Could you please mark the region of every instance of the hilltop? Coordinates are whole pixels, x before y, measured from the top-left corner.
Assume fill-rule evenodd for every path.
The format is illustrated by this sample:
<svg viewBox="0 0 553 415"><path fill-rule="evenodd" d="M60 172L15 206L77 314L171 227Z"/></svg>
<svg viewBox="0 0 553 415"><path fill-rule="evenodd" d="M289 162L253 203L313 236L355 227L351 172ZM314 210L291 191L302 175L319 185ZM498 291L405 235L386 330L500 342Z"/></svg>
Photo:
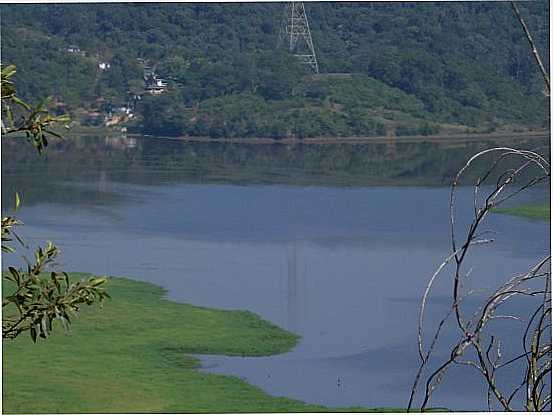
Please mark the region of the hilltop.
<svg viewBox="0 0 553 415"><path fill-rule="evenodd" d="M112 115L109 122L149 134L221 137L337 137L516 131L548 127L549 103L523 33L508 4L499 2L471 3L305 3L321 71L315 76L286 52L275 47L283 11L282 3L192 4L66 4L2 5L2 62L18 65L17 83L23 97L32 101L51 94L59 112L67 111L83 125L102 125L106 114ZM519 5L546 61L549 55L549 2L530 2ZM157 95L145 93L145 67L165 82Z"/></svg>

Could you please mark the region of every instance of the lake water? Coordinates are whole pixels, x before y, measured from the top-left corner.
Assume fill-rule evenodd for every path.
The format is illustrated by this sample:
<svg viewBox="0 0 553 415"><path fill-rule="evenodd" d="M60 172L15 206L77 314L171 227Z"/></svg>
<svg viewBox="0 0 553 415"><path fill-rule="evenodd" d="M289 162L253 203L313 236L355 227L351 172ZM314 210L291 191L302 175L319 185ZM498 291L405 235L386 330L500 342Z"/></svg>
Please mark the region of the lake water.
<svg viewBox="0 0 553 415"><path fill-rule="evenodd" d="M23 235L33 245L50 238L63 249L61 266L68 270L137 278L165 286L171 299L210 307L250 310L275 323L302 336L298 346L287 354L261 358L201 356L205 371L239 376L273 394L331 406L405 406L417 364L416 328L419 303L426 281L449 250L448 203L450 178L469 156L480 150L501 144L530 148L546 144L540 141L433 143L397 143L330 145L265 145L193 143L147 138L74 137L51 145L41 158L27 146L10 140L2 140L2 196L4 213L12 203L15 189L22 193L23 207L19 215L24 221ZM549 224L501 215L490 215L486 227L495 230L497 243L475 251L470 260L478 287L492 288L506 276L526 270L549 251ZM432 404L457 409L484 409L485 402L481 381L469 368L454 369L436 392ZM443 310L452 285L446 278L438 284L428 315L433 322ZM471 216L470 187L460 189L459 223L468 223ZM540 187L518 200L549 200L549 189Z"/></svg>

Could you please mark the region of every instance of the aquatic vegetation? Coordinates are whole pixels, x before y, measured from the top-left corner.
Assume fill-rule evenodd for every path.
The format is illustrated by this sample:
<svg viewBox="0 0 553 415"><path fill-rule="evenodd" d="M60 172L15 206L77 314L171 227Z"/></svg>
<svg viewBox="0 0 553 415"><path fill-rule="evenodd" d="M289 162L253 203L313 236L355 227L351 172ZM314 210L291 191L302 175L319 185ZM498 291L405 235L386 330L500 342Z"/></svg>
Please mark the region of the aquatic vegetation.
<svg viewBox="0 0 553 415"><path fill-rule="evenodd" d="M532 203L528 204L524 204L511 207L496 208L492 212L518 216L530 219L535 219L547 221L551 222L551 211L549 203Z"/></svg>

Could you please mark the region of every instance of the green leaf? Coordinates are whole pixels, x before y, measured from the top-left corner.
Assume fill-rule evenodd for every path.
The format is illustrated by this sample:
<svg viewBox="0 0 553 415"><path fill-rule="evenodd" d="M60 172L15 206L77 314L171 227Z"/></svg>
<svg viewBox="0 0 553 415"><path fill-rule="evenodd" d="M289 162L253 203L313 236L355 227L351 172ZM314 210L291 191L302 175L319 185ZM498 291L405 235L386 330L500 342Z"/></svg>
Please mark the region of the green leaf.
<svg viewBox="0 0 553 415"><path fill-rule="evenodd" d="M10 274L13 275L14 279L14 283L15 282L19 285L21 280L21 276L19 270L11 266L9 267L8 267Z"/></svg>
<svg viewBox="0 0 553 415"><path fill-rule="evenodd" d="M3 244L1 248L2 252L8 253L12 253L16 251L11 247L4 245Z"/></svg>
<svg viewBox="0 0 553 415"><path fill-rule="evenodd" d="M8 78L10 77L16 73L16 66L12 64L3 68L0 74L6 78Z"/></svg>
<svg viewBox="0 0 553 415"><path fill-rule="evenodd" d="M5 276L4 274L4 278L8 280L9 281L16 282L16 281L10 274L6 274Z"/></svg>
<svg viewBox="0 0 553 415"><path fill-rule="evenodd" d="M64 138L61 135L50 130L43 130L49 134L61 139Z"/></svg>
<svg viewBox="0 0 553 415"><path fill-rule="evenodd" d="M41 320L41 332L46 338L48 335L48 320L49 320L47 315L44 315Z"/></svg>
<svg viewBox="0 0 553 415"><path fill-rule="evenodd" d="M31 110L31 106L25 102L23 101L19 98L15 96L14 95L11 99L13 102L23 107L27 110L29 111Z"/></svg>
<svg viewBox="0 0 553 415"><path fill-rule="evenodd" d="M69 115L67 114L63 114L54 118L54 121L62 123L66 123L71 121L71 119Z"/></svg>
<svg viewBox="0 0 553 415"><path fill-rule="evenodd" d="M70 285L69 274L67 272L63 272L64 278L65 276L65 281L66 287L67 289Z"/></svg>
<svg viewBox="0 0 553 415"><path fill-rule="evenodd" d="M30 331L30 335L33 342L36 343L37 338L37 334L36 329L32 326L31 325Z"/></svg>
<svg viewBox="0 0 553 415"><path fill-rule="evenodd" d="M91 278L89 281L89 282L92 287L96 287L100 285L105 283L106 281L106 279L104 278Z"/></svg>
<svg viewBox="0 0 553 415"><path fill-rule="evenodd" d="M15 211L17 211L19 209L21 200L20 199L19 193L17 191L15 194Z"/></svg>
<svg viewBox="0 0 553 415"><path fill-rule="evenodd" d="M8 105L6 105L5 108L6 114L8 121L9 125L12 126L13 126L14 123L13 118L13 111L12 111L10 106Z"/></svg>

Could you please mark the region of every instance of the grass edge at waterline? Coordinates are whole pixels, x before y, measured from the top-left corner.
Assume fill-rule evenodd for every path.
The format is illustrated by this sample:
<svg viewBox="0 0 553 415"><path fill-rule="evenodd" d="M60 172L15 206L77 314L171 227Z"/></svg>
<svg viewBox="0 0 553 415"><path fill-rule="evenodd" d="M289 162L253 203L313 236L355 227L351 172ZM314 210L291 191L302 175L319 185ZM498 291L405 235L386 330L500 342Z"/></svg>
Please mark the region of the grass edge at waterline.
<svg viewBox="0 0 553 415"><path fill-rule="evenodd" d="M494 213L506 214L516 216L523 217L529 219L540 220L550 222L551 220L551 214L550 203L542 203L531 203L523 204L511 207L504 207L492 209Z"/></svg>
<svg viewBox="0 0 553 415"><path fill-rule="evenodd" d="M403 411L398 408L328 408L291 399L271 396L261 390L235 377L209 374L198 371L198 360L188 354L210 354L248 356L264 356L289 351L297 342L299 337L276 326L247 311L220 310L173 302L165 299L165 290L153 284L125 278L109 278L108 289L112 298L102 307L84 307L67 335L58 324L52 336L35 344L24 333L15 341L3 341L3 412L8 413L48 413L181 412L205 413L367 411ZM87 274L73 274L73 278L82 278ZM10 285L4 284L4 294Z"/></svg>

